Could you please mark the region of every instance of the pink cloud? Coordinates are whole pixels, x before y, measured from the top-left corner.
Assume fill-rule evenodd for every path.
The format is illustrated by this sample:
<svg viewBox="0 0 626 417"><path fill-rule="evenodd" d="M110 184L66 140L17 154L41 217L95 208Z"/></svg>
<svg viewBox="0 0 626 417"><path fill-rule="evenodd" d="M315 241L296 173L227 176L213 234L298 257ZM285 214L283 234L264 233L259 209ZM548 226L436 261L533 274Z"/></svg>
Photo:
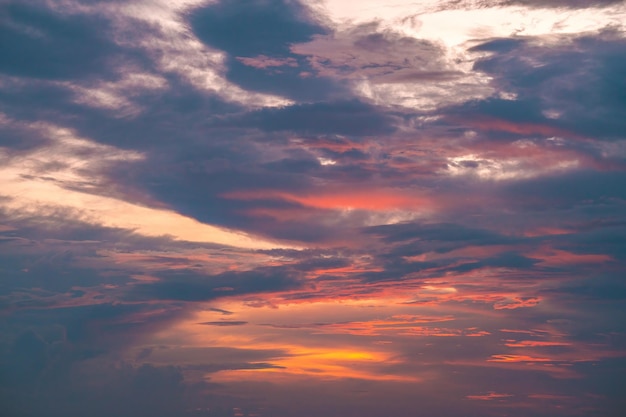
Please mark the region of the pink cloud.
<svg viewBox="0 0 626 417"><path fill-rule="evenodd" d="M259 55L255 57L237 57L237 60L241 62L245 65L260 69L264 69L274 67L288 66L291 67L297 67L298 65L297 61L293 58L290 57L286 58L274 58L263 55Z"/></svg>

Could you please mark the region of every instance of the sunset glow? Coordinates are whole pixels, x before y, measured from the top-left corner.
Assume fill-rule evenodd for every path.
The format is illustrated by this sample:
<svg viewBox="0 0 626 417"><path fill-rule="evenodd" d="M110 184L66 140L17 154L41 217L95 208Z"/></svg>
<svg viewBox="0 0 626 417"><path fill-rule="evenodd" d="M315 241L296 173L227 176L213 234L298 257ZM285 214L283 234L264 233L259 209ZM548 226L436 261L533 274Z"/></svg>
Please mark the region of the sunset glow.
<svg viewBox="0 0 626 417"><path fill-rule="evenodd" d="M626 407L626 107L626 2L618 0L140 0L5 0L0 7L0 411L1 417L623 417Z"/></svg>

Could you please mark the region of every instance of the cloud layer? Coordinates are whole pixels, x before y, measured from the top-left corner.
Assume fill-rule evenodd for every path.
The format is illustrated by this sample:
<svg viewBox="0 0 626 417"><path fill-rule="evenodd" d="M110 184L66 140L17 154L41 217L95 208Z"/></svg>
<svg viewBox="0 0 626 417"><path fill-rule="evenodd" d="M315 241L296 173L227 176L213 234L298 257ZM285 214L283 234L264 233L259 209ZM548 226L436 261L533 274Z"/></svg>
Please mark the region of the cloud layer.
<svg viewBox="0 0 626 417"><path fill-rule="evenodd" d="M624 404L626 265L626 97L625 93L626 7L620 1L442 1L354 2L149 0L138 2L67 0L62 2L8 1L0 15L0 369L0 412L12 416L336 416L380 417L415 413L443 416L619 416Z"/></svg>

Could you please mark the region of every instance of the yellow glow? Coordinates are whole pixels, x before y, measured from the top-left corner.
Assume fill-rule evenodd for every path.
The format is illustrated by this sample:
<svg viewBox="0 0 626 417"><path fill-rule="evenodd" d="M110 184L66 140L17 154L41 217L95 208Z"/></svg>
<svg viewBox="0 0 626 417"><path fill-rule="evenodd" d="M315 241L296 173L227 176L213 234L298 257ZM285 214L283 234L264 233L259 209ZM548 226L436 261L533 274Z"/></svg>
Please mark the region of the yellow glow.
<svg viewBox="0 0 626 417"><path fill-rule="evenodd" d="M290 246L271 242L240 232L205 224L167 209L152 208L126 202L116 198L95 194L108 188L97 176L98 171L113 162L131 162L144 158L139 152L126 151L110 146L98 144L87 139L76 137L71 130L44 124L36 124L28 127L50 138L51 143L28 154L20 156L11 156L0 150L0 195L10 198L4 205L12 216L46 216L46 214L63 212L76 220L108 227L128 229L147 236L168 236L174 239L196 242L207 242L253 249L266 249Z"/></svg>
<svg viewBox="0 0 626 417"><path fill-rule="evenodd" d="M458 292L456 288L452 287L435 286L431 285L426 285L422 287L425 291L426 289L428 293L440 293L444 294L449 293L456 293Z"/></svg>
<svg viewBox="0 0 626 417"><path fill-rule="evenodd" d="M285 375L304 375L315 378L329 379L344 378L354 378L371 380L396 381L408 381L417 382L418 378L412 376L381 374L374 369L378 365L394 363L386 353L344 349L308 349L301 346L290 346L278 345L271 347L286 350L290 356L287 356L270 361L281 368L271 368L248 370L223 371L212 375L212 380L217 381L245 379L249 379L251 373L261 372L265 374L269 373Z"/></svg>
<svg viewBox="0 0 626 417"><path fill-rule="evenodd" d="M321 361L370 361L381 360L380 356L369 352L355 351L339 351L333 350L322 352L311 351L297 352L296 354L310 358L314 358Z"/></svg>

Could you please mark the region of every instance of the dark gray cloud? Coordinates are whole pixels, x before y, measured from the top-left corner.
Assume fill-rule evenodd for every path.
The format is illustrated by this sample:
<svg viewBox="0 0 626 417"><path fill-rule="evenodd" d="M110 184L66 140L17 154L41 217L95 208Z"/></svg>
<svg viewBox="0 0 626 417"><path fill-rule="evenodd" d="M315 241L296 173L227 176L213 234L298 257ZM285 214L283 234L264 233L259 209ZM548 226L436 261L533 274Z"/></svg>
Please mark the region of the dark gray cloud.
<svg viewBox="0 0 626 417"><path fill-rule="evenodd" d="M505 235L493 230L466 226L463 222L426 224L414 222L389 225L374 226L362 229L362 233L374 236L385 245L377 251L375 263L382 270L373 272L366 272L358 275L367 282L412 280L463 274L482 269L504 268L519 271L534 271L547 279L566 273L573 277L584 277L593 270L599 271L598 258L593 258L593 254L610 255L614 260L605 259L600 269L609 275L601 288L621 288L621 284L611 272L623 268L624 250L624 240L620 237L623 226L619 223L613 226L569 224L562 225L573 229L569 233L555 236L548 235L544 236ZM566 263L551 265L542 264L541 252L535 250L535 255L528 253L529 248L538 248L548 246L582 257L571 264ZM512 191L510 199L520 198L512 205L517 206L525 201L532 201L531 197ZM473 250L463 255L464 249L486 247L480 251ZM547 190L545 200L559 192ZM602 290L594 291L590 285L589 291L601 297ZM505 273L498 278L503 282L509 280ZM500 221L494 219L487 224L493 227ZM426 255L429 259L406 259ZM605 291L604 301L612 300ZM512 280L517 279L517 275L512 273ZM587 262L585 256L591 256ZM580 284L581 290L586 285ZM526 206L525 211L532 208Z"/></svg>
<svg viewBox="0 0 626 417"><path fill-rule="evenodd" d="M622 262L626 261L626 240L624 236L626 229L623 224L616 224L614 225L608 224L603 227L600 225L586 230L582 229L578 234L571 236L567 239L563 239L558 243L563 247L573 251L584 251L588 253L600 254L604 253L609 255ZM618 205L616 209L622 211L624 206ZM608 217L607 213L601 213L607 216Z"/></svg>
<svg viewBox="0 0 626 417"><path fill-rule="evenodd" d="M195 156L186 154L169 156L165 154L155 156L153 161L160 161L158 170L152 161L133 172L114 172L116 183L123 183L128 177L129 183L140 189L145 188L156 200L165 202L179 212L204 222L258 232L272 234L272 225L277 223L274 219L271 223L261 222L246 215L246 211L254 207L289 208L299 205L270 198L251 202L223 197L232 190L278 189L289 190L310 188L308 177L303 174L291 174L262 167L255 163L253 156L243 153L236 155L227 149L216 153L202 149ZM294 228L291 232L292 236L299 235ZM305 225L300 226L306 229L311 229ZM249 151L255 150L251 145ZM274 236L281 236L279 232Z"/></svg>
<svg viewBox="0 0 626 417"><path fill-rule="evenodd" d="M73 358L77 360L106 356L126 347L162 326L187 317L189 311L174 303L166 304L126 304L101 302L88 305L51 307L44 309L25 309L13 311L4 324L8 339L18 329L31 328L44 335L48 344L63 342L72 346Z"/></svg>
<svg viewBox="0 0 626 417"><path fill-rule="evenodd" d="M92 15L64 13L46 7L45 3L30 4L26 2L11 2L3 6L4 12L0 20L0 53L4 58L0 64L0 72L14 76L61 80L73 80L106 74L107 69L112 72L115 66L129 62L139 63L146 61L139 52L121 47L112 40L113 28L109 20Z"/></svg>
<svg viewBox="0 0 626 417"><path fill-rule="evenodd" d="M382 269L382 271L360 273L360 276L364 282L395 281L413 281L417 279L425 280L442 276L442 275L451 276L455 274L462 274L485 268L502 268L518 270L538 270L535 266L539 261L511 251L496 254L492 256L485 256L478 261L473 257L466 257L454 256L432 261L406 261L403 256L414 256L423 252L419 250L410 251L410 245L404 246L402 252L396 251L389 254L378 255L380 260L378 264ZM503 275L500 279L504 282L507 278Z"/></svg>
<svg viewBox="0 0 626 417"><path fill-rule="evenodd" d="M74 369L79 369L84 375L66 370L47 368L39 372L38 379L29 380L31 384L26 391L4 381L1 391L3 410L11 415L30 417L45 415L57 417L64 416L78 416L86 412L96 416L105 416L113 414L121 416L151 416L172 417L176 415L187 415L183 396L191 394L198 395L193 388L183 383L183 375L179 367L169 366L156 367L151 365L133 366L127 364L105 370L98 369L97 365L86 362L79 365L74 363ZM29 352L33 353L35 337L25 334L18 339L16 346L24 347L30 337ZM57 360L57 367L63 354L59 353L48 360L47 366L55 366L52 362ZM20 373L29 366L25 365L19 369ZM94 375L99 375L96 379L88 379ZM29 360L31 364L35 358L31 356Z"/></svg>
<svg viewBox="0 0 626 417"><path fill-rule="evenodd" d="M293 265L294 269L302 271L308 271L320 269L330 269L346 267L351 264L349 259L344 257L338 256L334 256L316 257L309 253L310 258L299 262Z"/></svg>
<svg viewBox="0 0 626 417"><path fill-rule="evenodd" d="M181 360L185 365L186 369L195 369L197 370L213 368L210 372L216 372L215 366L219 366L219 363L240 364L245 363L252 366L252 364L262 364L278 358L290 356L289 352L283 349L244 348L220 346L203 347L167 346L160 346L152 349L152 354L147 357L155 363L162 363L169 362L174 358Z"/></svg>
<svg viewBox="0 0 626 417"><path fill-rule="evenodd" d="M25 298L19 301L15 300L17 306L26 306L30 303L43 303L43 305L53 305L60 301L51 296L55 294L74 294L75 299L79 293L71 291L73 287L89 288L101 290L103 285L124 285L131 281L130 275L140 272L137 267L116 265L115 260L103 255L101 251L113 251L130 252L139 250L150 251L160 251L171 254L201 248L208 251L220 249L224 246L175 241L168 237L145 237L128 230L100 226L77 220L71 220L78 215L70 210L49 211L46 216L42 208L39 216L11 213L0 213L0 224L12 224L11 230L0 231L0 271L2 275L0 282L0 293L4 296L14 292L23 292ZM149 261L156 265L163 265L168 259L156 255ZM32 298L26 296L34 288L48 295L48 300L33 292ZM83 294L87 299L95 294ZM172 259L173 262L181 262L181 259Z"/></svg>
<svg viewBox="0 0 626 417"><path fill-rule="evenodd" d="M86 106L76 102L74 94L66 88L38 81L26 84L9 81L0 92L0 109L9 116L22 123L22 126L5 126L15 138L7 135L2 140L12 147L23 146L29 142L21 142L18 135L32 135L29 141L36 140L32 129L27 128L32 124L43 121L57 125L71 127L84 137L121 148L156 152L162 148L170 146L174 138L193 147L204 141L207 146L207 123L217 116L242 111L242 107L198 91L175 75L168 75L169 88L157 94L138 90L133 99L135 104L144 110L133 117L120 117L110 110ZM193 128L182 131L177 127L182 124ZM135 93L127 89L125 93Z"/></svg>
<svg viewBox="0 0 626 417"><path fill-rule="evenodd" d="M517 123L544 123L552 127L557 128L557 123L549 119L542 114L542 103L538 96L516 99L514 100L508 100L497 98L491 98L484 100L471 102L466 104L459 110L454 109L448 114L455 116L471 115L473 117L489 117ZM516 139L525 133L513 133ZM500 132L497 135L502 136ZM540 93L536 90L535 93Z"/></svg>
<svg viewBox="0 0 626 417"><path fill-rule="evenodd" d="M237 0L217 3L193 11L189 17L194 31L198 37L207 43L236 56L255 56L261 54L269 55L288 52L289 46L293 43L306 41L312 36L326 31L320 24L316 22L310 11L298 2L280 0L258 1L245 1Z"/></svg>
<svg viewBox="0 0 626 417"><path fill-rule="evenodd" d="M89 287L107 282L119 284L127 282L129 278L126 273L105 268L97 270L92 267L81 267L76 265L76 255L70 250L63 250L58 252L49 252L44 257L40 254L20 255L13 252L8 256L0 256L3 266L0 270L3 275L3 281L0 285L2 295L7 295L15 291L28 290L32 288L39 288L45 291L59 292L63 293L78 285L83 285ZM106 274L107 278L103 278Z"/></svg>
<svg viewBox="0 0 626 417"><path fill-rule="evenodd" d="M466 272L485 267L506 268L527 269L531 269L539 260L534 259L512 252L505 252L494 256L488 257L480 261L467 263L459 266L452 267L447 269L451 271Z"/></svg>
<svg viewBox="0 0 626 417"><path fill-rule="evenodd" d="M0 245L2 249L0 257L0 272L2 276L0 283L0 295L7 296L14 292L23 293L22 298L13 301L15 306L27 306L31 304L53 305L59 301L54 299L53 295L67 293L75 286L88 287L96 287L106 284L123 284L129 281L128 273L107 265L96 252L103 247L96 240L84 239L76 235L74 240L56 240L50 236L43 237L40 229L35 237L27 231L18 229L0 233ZM95 235L93 228L87 228L81 237L86 238L88 234ZM117 236L123 239L123 233ZM42 247L48 248L42 253Z"/></svg>
<svg viewBox="0 0 626 417"><path fill-rule="evenodd" d="M249 322L243 321L212 321L210 322L205 322L199 323L197 324L212 326L239 326L247 324Z"/></svg>
<svg viewBox="0 0 626 417"><path fill-rule="evenodd" d="M543 209L550 207L571 207L575 205L592 203L611 204L611 201L626 199L626 193L622 185L626 177L624 172L616 171L601 172L595 171L582 171L543 177L540 181L535 179L517 182L504 187L502 195L517 199L517 204Z"/></svg>
<svg viewBox="0 0 626 417"><path fill-rule="evenodd" d="M15 152L31 151L48 143L47 138L32 132L25 132L18 128L7 125L2 125L0 128L0 147ZM0 91L0 97L3 95Z"/></svg>
<svg viewBox="0 0 626 417"><path fill-rule="evenodd" d="M582 136L588 136L602 140L623 138L626 102L624 81L620 74L624 73L624 63L620 58L626 52L626 44L623 39L608 29L595 35L562 37L554 43L544 44L541 38L511 39L499 39L488 41L474 49L492 51L493 55L477 62L474 69L494 75L499 86L518 95L515 101L488 101L468 104L472 116L487 115L513 121L541 123Z"/></svg>
<svg viewBox="0 0 626 417"><path fill-rule="evenodd" d="M276 109L265 109L239 116L232 117L217 123L228 125L256 127L266 131L290 131L302 134L328 134L358 136L372 136L390 134L394 131L394 120L392 116L375 107L356 100L350 101L328 102L295 105Z"/></svg>
<svg viewBox="0 0 626 417"><path fill-rule="evenodd" d="M598 300L607 301L619 301L623 302L626 298L626 284L614 278L610 279L596 279L592 281L581 282L574 285L566 285L555 291L563 295L572 296L577 299L584 299L598 301ZM548 294L554 294L554 292L545 292Z"/></svg>
<svg viewBox="0 0 626 417"><path fill-rule="evenodd" d="M297 275L285 268L281 267L270 268L266 267L250 271L238 272L230 271L215 275L204 275L191 270L173 271L165 271L158 274L162 281L135 285L127 295L128 300L169 300L192 301L207 301L224 297L269 292L287 291L301 287L303 283Z"/></svg>
<svg viewBox="0 0 626 417"><path fill-rule="evenodd" d="M369 227L364 229L364 233L376 235L389 243L401 242L409 240L416 240L423 241L429 245L435 242L451 242L464 245L468 243L477 243L486 245L511 242L511 239L489 230L468 227L452 223L442 223L428 224L411 222L413 223L400 223L388 225L382 225Z"/></svg>
<svg viewBox="0 0 626 417"><path fill-rule="evenodd" d="M227 79L248 90L271 93L306 101L319 100L331 97L344 97L350 92L346 88L328 78L322 79L310 76L312 69L306 60L290 52L291 44L308 41L313 35L327 33L328 29L322 26L308 8L298 2L281 0L255 1L220 2L192 11L188 17L195 34L205 43L228 53ZM262 61L274 62L283 61L289 64L284 65L272 64L268 67ZM258 60L258 64L250 63Z"/></svg>
<svg viewBox="0 0 626 417"><path fill-rule="evenodd" d="M330 78L321 78L311 76L313 69L305 59L292 54L289 58L296 59L294 66L289 65L278 68L259 68L243 63L239 57L229 59L227 76L228 80L248 90L274 94L301 101L315 101L344 98L352 95L349 89L344 85Z"/></svg>
<svg viewBox="0 0 626 417"><path fill-rule="evenodd" d="M118 352L130 346L134 341L168 322L181 318L180 311L172 307L140 305L101 304L90 306L41 310L23 310L4 316L1 327L3 336L0 342L0 401L3 412L23 416L77 416L89 411L95 415L158 415L169 416L178 415L182 411L181 394L187 390L180 370L175 367L132 366L119 361ZM149 401L149 396L159 392L163 395L156 401Z"/></svg>
<svg viewBox="0 0 626 417"><path fill-rule="evenodd" d="M207 372L211 373L221 371L243 370L276 369L285 369L285 367L280 366L273 364L264 362L250 363L236 363L220 362L220 363L204 365L194 365L186 367L186 369Z"/></svg>

